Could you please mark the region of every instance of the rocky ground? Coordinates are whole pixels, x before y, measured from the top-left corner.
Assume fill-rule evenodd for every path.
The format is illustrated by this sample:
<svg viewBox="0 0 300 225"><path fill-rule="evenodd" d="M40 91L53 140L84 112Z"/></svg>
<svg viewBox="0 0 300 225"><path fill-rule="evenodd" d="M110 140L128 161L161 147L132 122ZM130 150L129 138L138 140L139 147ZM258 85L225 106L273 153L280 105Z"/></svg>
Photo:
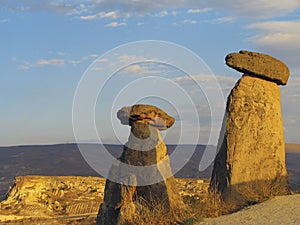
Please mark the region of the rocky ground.
<svg viewBox="0 0 300 225"><path fill-rule="evenodd" d="M102 201L105 179L96 177L59 177L31 176L29 177L17 177L15 181L15 185L10 191L8 198L4 201L0 203L0 224L25 225L23 224L63 225L71 224L78 225L88 225L95 224L98 207ZM300 224L300 194L285 196L279 196L256 205L245 208L235 213L216 218L204 219L198 225L208 225L219 224L234 225L241 224L245 225L264 224L293 224L297 225ZM202 198L206 193L208 185L208 181L199 179L176 179L180 193L183 197Z"/></svg>
<svg viewBox="0 0 300 225"><path fill-rule="evenodd" d="M12 224L16 225L27 224L59 225L70 224L74 224L89 225L94 224L99 207L103 200L103 196L105 184L105 179L97 177L54 176L27 176L23 177L16 177L14 186L11 189L7 198L0 203L0 224ZM190 197L197 199L201 198L206 195L209 181L205 180L188 178L186 179L176 179L181 196L189 198Z"/></svg>
<svg viewBox="0 0 300 225"><path fill-rule="evenodd" d="M97 213L100 204L103 200L103 196L105 183L105 179L96 177L53 176L26 176L24 177L16 177L14 185L10 190L6 199L0 203L0 221L5 223L22 224L56 224L56 220L60 224L67 224L66 221L80 221L91 216L95 217Z"/></svg>

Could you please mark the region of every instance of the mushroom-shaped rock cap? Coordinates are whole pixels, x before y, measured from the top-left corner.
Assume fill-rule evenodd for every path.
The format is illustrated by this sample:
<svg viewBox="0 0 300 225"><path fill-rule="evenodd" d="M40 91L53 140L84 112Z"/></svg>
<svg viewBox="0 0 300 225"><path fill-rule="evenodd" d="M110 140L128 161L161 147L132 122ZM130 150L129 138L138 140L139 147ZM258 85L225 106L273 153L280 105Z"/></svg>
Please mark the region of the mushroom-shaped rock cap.
<svg viewBox="0 0 300 225"><path fill-rule="evenodd" d="M125 125L129 125L131 126L133 121L138 121L149 124L150 125L160 130L165 130L173 125L175 121L175 119L169 115L159 108L151 105L138 104L136 105L131 106L127 107L124 107L118 111L117 116L121 123Z"/></svg>
<svg viewBox="0 0 300 225"><path fill-rule="evenodd" d="M279 85L286 85L290 74L288 67L281 61L270 56L265 54L242 50L238 53L232 53L226 56L225 60L227 65L232 68L240 72L250 75L262 78L276 83Z"/></svg>

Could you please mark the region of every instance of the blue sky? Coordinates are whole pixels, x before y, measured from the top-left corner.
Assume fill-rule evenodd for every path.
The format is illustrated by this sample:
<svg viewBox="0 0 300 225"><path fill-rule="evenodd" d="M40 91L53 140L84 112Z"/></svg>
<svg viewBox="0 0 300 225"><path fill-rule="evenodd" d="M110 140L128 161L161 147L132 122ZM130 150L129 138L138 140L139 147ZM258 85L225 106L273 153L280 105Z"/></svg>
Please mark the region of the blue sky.
<svg viewBox="0 0 300 225"><path fill-rule="evenodd" d="M282 105L286 142L299 143L300 135L298 128L300 124L300 77L298 72L300 68L300 0L273 1L261 0L248 1L231 0L227 1L189 0L160 1L130 0L125 1L115 0L64 1L60 0L44 1L32 1L0 0L0 124L0 145L12 145L74 142L72 122L72 106L77 86L84 73L94 60L117 46L132 42L146 40L160 40L175 43L189 49L201 57L216 76L222 87L225 97L241 74L227 67L224 62L224 57L229 53L244 49L268 53L284 61L292 71L288 85L282 88ZM192 93L193 85L185 75L178 70L150 65L139 64L126 69L109 84L105 94L109 96L121 89L121 85L134 80L131 75L143 76L160 72ZM117 142L110 131L105 128L108 122L102 114L116 113L104 109L99 102L96 120L104 142ZM201 82L208 82L207 74L190 74ZM175 129L168 134L170 142L179 135ZM137 55L125 54L118 60L128 60ZM161 101L152 99L143 102L167 105ZM213 131L216 141L220 127L214 127ZM193 132L193 121L186 121ZM205 121L205 115L203 111L203 127L208 126ZM120 139L125 140L128 134L124 133ZM87 134L86 141L94 141ZM171 110L171 106L165 106ZM123 131L129 128L123 127Z"/></svg>

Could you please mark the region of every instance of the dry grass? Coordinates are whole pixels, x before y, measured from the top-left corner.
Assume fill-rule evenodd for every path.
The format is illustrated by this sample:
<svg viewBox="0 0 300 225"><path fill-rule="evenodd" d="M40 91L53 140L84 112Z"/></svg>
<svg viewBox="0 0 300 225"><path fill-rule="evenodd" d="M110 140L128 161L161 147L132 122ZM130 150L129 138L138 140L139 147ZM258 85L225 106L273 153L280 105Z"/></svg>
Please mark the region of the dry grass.
<svg viewBox="0 0 300 225"><path fill-rule="evenodd" d="M205 208L201 214L205 217L215 217L235 212L247 206L263 202L275 196L284 195L290 194L289 187L285 184L287 184L287 177L278 177L272 180L259 180L251 182L235 185L226 190L226 192L221 197L221 193L211 191L208 194L205 206Z"/></svg>
<svg viewBox="0 0 300 225"><path fill-rule="evenodd" d="M249 204L258 203L264 201L274 196L283 195L289 194L289 187L286 186L288 178L286 177L278 177L272 180L261 180L250 182L246 184L243 184L241 193L244 193L241 196L242 199L239 199L240 202L246 202L244 203ZM239 189L239 187L236 188Z"/></svg>
<svg viewBox="0 0 300 225"><path fill-rule="evenodd" d="M227 195L227 199L223 199L219 193L213 193L211 192L206 195L199 198L199 196L184 196L184 202L186 205L186 209L174 209L170 211L166 210L163 202L158 203L156 202L147 202L143 199L139 199L139 202L135 212L135 217L129 221L125 221L120 224L129 225L190 225L198 223L202 220L201 218L215 217L234 212L247 206L262 202L274 196L279 195L286 194L284 186L286 177L282 177L274 180L257 181L249 183L234 186L230 195ZM242 193L238 191L242 189Z"/></svg>
<svg viewBox="0 0 300 225"><path fill-rule="evenodd" d="M163 202L147 201L143 198L139 198L135 204L136 205L134 217L132 218L126 218L126 221L120 221L120 225L191 225L201 221L200 217L197 217L195 213L192 209L191 205L186 204L185 207L168 210L165 203Z"/></svg>

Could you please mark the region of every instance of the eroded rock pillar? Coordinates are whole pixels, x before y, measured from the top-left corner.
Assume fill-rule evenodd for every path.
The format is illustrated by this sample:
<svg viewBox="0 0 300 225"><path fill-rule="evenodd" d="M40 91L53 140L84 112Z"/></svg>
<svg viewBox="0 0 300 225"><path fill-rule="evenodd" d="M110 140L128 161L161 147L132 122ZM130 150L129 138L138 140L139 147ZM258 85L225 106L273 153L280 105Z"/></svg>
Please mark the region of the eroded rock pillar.
<svg viewBox="0 0 300 225"><path fill-rule="evenodd" d="M281 111L280 92L278 85L286 85L289 75L289 71L285 64L270 56L252 52L242 51L238 53L229 54L226 58L227 65L239 71L244 73L231 92L228 98L225 116L219 141L218 146L219 151L216 157L210 187L210 192L220 197L222 201L232 203L238 207L244 205L261 201L271 196L289 194L288 174L286 169L285 152L285 144Z"/></svg>
<svg viewBox="0 0 300 225"><path fill-rule="evenodd" d="M133 221L136 215L141 208L146 207L151 210L157 206L168 211L184 208L183 202L180 196L171 170L169 157L167 153L167 149L159 130L164 130L172 126L175 120L160 109L154 106L146 105L133 105L135 106L122 108L118 113L118 117L122 124L131 126L131 132L127 142L124 147L122 155L110 171L111 180L108 179L106 183L104 201L100 208L97 219L97 225L116 224L123 224L127 222Z"/></svg>

